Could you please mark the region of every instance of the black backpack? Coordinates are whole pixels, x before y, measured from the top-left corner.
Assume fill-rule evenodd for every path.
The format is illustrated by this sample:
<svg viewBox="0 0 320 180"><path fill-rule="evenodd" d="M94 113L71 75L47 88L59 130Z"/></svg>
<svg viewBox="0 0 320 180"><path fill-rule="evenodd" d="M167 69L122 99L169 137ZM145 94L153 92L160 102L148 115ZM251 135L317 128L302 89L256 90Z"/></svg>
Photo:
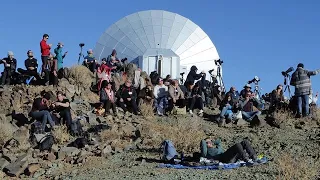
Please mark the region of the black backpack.
<svg viewBox="0 0 320 180"><path fill-rule="evenodd" d="M82 136L83 134L83 132L82 125L81 125L79 120L74 120L76 121L72 121L71 126L71 135L76 136Z"/></svg>
<svg viewBox="0 0 320 180"><path fill-rule="evenodd" d="M54 143L54 136L52 134L48 134L46 135L39 141L38 146L39 150L41 151L48 150L50 151Z"/></svg>

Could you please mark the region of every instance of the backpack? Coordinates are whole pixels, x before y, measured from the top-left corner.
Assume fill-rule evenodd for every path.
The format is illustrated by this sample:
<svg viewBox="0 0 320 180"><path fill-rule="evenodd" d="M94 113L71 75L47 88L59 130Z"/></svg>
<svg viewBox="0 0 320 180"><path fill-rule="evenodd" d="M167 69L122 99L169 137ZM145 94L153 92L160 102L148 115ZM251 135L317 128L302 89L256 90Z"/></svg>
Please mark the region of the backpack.
<svg viewBox="0 0 320 180"><path fill-rule="evenodd" d="M178 154L172 142L173 141L167 140L165 140L162 144L161 146L162 150L162 160L166 161L170 161L177 157L178 155Z"/></svg>
<svg viewBox="0 0 320 180"><path fill-rule="evenodd" d="M51 134L46 134L38 143L38 147L40 151L48 150L52 150L51 149L54 143L54 136Z"/></svg>
<svg viewBox="0 0 320 180"><path fill-rule="evenodd" d="M76 121L72 121L71 126L71 134L74 136L82 136L83 132L82 125L81 125L79 120L74 120Z"/></svg>

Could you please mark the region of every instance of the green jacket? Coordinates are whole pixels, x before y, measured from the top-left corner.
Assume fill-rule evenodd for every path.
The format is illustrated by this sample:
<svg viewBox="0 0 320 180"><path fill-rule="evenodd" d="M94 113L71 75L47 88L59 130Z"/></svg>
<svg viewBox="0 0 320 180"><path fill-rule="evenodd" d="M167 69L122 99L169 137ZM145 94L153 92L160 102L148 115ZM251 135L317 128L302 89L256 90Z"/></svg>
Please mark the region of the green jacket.
<svg viewBox="0 0 320 180"><path fill-rule="evenodd" d="M222 140L218 139L214 141L212 141L214 147L212 148L208 148L205 140L202 140L200 144L201 153L201 157L210 158L211 158L217 155L224 153L224 151L221 145L221 141Z"/></svg>

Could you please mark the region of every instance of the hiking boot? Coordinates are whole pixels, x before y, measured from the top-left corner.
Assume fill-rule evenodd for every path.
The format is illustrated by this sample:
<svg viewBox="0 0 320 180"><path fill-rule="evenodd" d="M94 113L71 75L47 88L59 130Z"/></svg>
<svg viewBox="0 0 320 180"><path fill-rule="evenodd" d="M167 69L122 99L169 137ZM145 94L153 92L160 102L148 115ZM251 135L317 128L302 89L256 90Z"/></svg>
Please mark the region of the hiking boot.
<svg viewBox="0 0 320 180"><path fill-rule="evenodd" d="M222 117L218 123L219 128L220 127L224 127L225 125L225 119L223 118Z"/></svg>
<svg viewBox="0 0 320 180"><path fill-rule="evenodd" d="M295 118L301 118L303 116L301 115L303 114L299 113L297 114L296 114Z"/></svg>

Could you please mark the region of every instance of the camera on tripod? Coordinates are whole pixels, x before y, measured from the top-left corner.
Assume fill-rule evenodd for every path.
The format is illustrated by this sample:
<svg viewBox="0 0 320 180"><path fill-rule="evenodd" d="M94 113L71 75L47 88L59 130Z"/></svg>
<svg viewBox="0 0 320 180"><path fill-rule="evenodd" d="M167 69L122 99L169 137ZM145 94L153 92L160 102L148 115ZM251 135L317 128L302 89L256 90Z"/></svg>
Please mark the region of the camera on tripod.
<svg viewBox="0 0 320 180"><path fill-rule="evenodd" d="M290 72L294 71L294 68L292 67L291 66L288 70L284 71L281 72L281 73L284 77L288 77Z"/></svg>
<svg viewBox="0 0 320 180"><path fill-rule="evenodd" d="M181 75L179 76L183 76L185 73L185 72L183 72L179 74Z"/></svg>
<svg viewBox="0 0 320 180"><path fill-rule="evenodd" d="M213 74L211 73L215 70L213 69L212 69L208 71L210 75L211 74Z"/></svg>
<svg viewBox="0 0 320 180"><path fill-rule="evenodd" d="M82 47L86 45L84 43L80 43L79 46Z"/></svg>
<svg viewBox="0 0 320 180"><path fill-rule="evenodd" d="M215 60L215 64L218 66L222 65L223 64L223 60L219 59L220 60Z"/></svg>
<svg viewBox="0 0 320 180"><path fill-rule="evenodd" d="M257 76L255 76L252 80L248 81L248 84L254 83L258 83L260 80L261 79Z"/></svg>

